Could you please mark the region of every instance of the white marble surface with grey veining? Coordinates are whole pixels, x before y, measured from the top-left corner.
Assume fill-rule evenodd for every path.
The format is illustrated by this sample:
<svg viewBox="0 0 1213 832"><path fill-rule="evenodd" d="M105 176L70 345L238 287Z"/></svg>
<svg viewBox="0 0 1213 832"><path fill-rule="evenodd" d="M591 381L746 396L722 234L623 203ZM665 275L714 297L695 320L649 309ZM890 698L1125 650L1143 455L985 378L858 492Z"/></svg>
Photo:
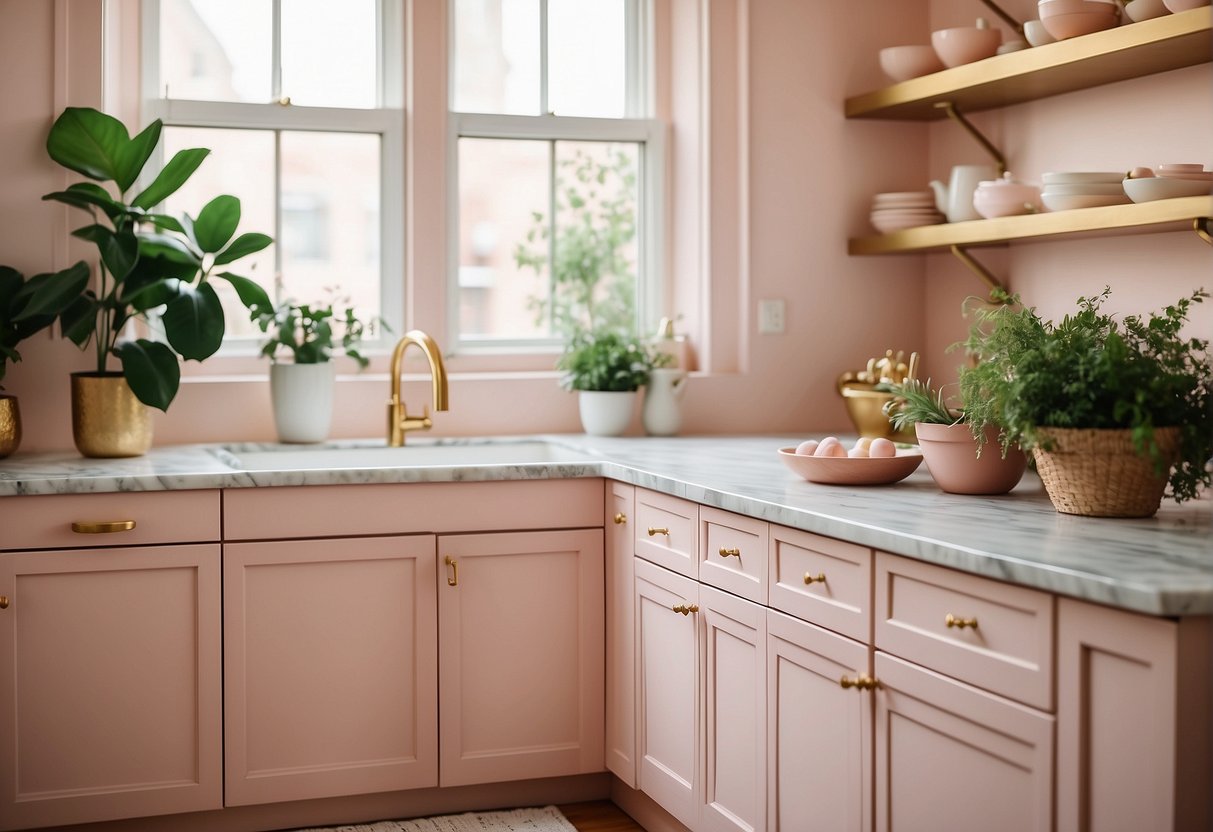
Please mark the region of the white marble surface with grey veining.
<svg viewBox="0 0 1213 832"><path fill-rule="evenodd" d="M580 436L439 440L444 444L531 442L540 438L568 451L558 461L522 464L477 464L245 471L238 468L240 454L252 451L297 450L297 446L249 445L158 447L142 457L123 460L86 460L72 453L15 455L0 462L0 496L322 484L474 481L605 476L742 514L1023 585L1157 615L1213 615L1213 498L1179 506L1166 501L1155 518L1136 520L1083 518L1055 513L1037 478L1031 474L1009 495L997 497L956 496L940 492L924 466L899 484L874 487L825 486L806 482L783 467L775 450L797 440L770 436L740 437L609 438ZM369 448L383 441L331 443L334 448Z"/></svg>

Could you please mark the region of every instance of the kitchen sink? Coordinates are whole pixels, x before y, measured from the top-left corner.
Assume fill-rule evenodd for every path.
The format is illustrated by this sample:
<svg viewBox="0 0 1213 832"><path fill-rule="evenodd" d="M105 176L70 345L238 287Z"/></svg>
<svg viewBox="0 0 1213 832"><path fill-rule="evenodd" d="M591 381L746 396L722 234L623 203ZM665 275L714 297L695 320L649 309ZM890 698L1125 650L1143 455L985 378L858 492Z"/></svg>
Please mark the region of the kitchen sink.
<svg viewBox="0 0 1213 832"><path fill-rule="evenodd" d="M546 441L521 441L517 442L498 442L420 443L393 448L382 444L361 446L331 445L312 447L287 447L254 450L224 449L224 461L235 468L250 471L375 468L443 467L584 462L592 458L578 451Z"/></svg>

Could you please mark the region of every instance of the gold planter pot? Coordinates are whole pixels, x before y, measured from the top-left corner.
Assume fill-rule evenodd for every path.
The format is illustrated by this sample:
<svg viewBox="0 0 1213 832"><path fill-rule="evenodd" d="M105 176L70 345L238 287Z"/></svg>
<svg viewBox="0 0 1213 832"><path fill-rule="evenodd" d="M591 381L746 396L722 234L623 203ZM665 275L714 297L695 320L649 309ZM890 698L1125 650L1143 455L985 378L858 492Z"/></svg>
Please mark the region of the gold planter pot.
<svg viewBox="0 0 1213 832"><path fill-rule="evenodd" d="M108 458L139 456L148 451L152 441L152 427L150 411L131 391L124 376L119 373L76 373L71 375L71 393L73 436L76 447L85 457Z"/></svg>
<svg viewBox="0 0 1213 832"><path fill-rule="evenodd" d="M20 413L17 399L13 396L0 394L0 459L4 458L16 451L20 443L22 436Z"/></svg>

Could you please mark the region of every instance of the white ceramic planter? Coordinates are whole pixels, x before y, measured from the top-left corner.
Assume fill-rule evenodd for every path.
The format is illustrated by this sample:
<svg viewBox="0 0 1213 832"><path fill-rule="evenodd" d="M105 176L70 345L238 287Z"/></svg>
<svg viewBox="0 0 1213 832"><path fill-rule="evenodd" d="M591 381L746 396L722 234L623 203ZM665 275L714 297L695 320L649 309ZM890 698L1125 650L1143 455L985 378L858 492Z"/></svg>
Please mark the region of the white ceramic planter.
<svg viewBox="0 0 1213 832"><path fill-rule="evenodd" d="M579 391L579 411L583 429L588 435L615 436L624 433L630 424L635 409L636 391L619 392L605 391Z"/></svg>
<svg viewBox="0 0 1213 832"><path fill-rule="evenodd" d="M271 392L276 429L280 443L311 443L324 441L328 436L331 424L333 408L334 368L331 362L313 364L272 363L270 372Z"/></svg>
<svg viewBox="0 0 1213 832"><path fill-rule="evenodd" d="M676 434L681 426L680 401L686 388L687 372L676 368L659 368L651 371L642 409L642 423L647 434L655 436L671 436Z"/></svg>

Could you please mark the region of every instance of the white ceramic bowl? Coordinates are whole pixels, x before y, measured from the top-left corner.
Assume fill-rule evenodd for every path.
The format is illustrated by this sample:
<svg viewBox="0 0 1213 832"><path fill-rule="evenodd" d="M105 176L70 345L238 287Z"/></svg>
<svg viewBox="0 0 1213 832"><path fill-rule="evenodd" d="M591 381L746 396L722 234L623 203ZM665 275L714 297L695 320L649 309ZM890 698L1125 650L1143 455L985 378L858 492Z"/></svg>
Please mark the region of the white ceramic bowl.
<svg viewBox="0 0 1213 832"><path fill-rule="evenodd" d="M1123 188L1128 197L1135 203L1139 203L1165 199L1205 195L1213 193L1213 180L1203 181L1184 180L1160 177L1123 180Z"/></svg>
<svg viewBox="0 0 1213 832"><path fill-rule="evenodd" d="M1029 20L1024 23L1024 33L1027 40L1033 47L1037 47L1056 42L1056 39L1049 33L1040 20Z"/></svg>
<svg viewBox="0 0 1213 832"><path fill-rule="evenodd" d="M934 31L931 38L932 44L939 57L947 67L954 67L984 59L995 55L1001 42L1001 30L994 28L956 27Z"/></svg>
<svg viewBox="0 0 1213 832"><path fill-rule="evenodd" d="M897 82L904 81L943 70L945 67L932 45L905 45L889 47L880 50L879 61L882 70L888 77Z"/></svg>
<svg viewBox="0 0 1213 832"><path fill-rule="evenodd" d="M1045 28L1055 39L1061 40L1101 31L1118 26L1120 22L1118 5L1100 0L1041 0L1038 6L1039 17Z"/></svg>
<svg viewBox="0 0 1213 832"><path fill-rule="evenodd" d="M1123 192L1121 181L1105 183L1057 183L1044 186L1044 193L1059 195L1117 195Z"/></svg>
<svg viewBox="0 0 1213 832"><path fill-rule="evenodd" d="M1116 171L1112 172L1048 172L1043 174L1042 180L1045 185L1060 184L1089 183L1119 183L1124 177L1124 171Z"/></svg>
<svg viewBox="0 0 1213 832"><path fill-rule="evenodd" d="M1162 0L1131 0L1124 9L1126 15L1132 22L1138 22L1159 17L1170 13Z"/></svg>
<svg viewBox="0 0 1213 832"><path fill-rule="evenodd" d="M1059 211L1124 204L1132 201L1124 194L1118 195L1073 195L1053 194L1046 191L1042 196L1042 202L1049 211Z"/></svg>

